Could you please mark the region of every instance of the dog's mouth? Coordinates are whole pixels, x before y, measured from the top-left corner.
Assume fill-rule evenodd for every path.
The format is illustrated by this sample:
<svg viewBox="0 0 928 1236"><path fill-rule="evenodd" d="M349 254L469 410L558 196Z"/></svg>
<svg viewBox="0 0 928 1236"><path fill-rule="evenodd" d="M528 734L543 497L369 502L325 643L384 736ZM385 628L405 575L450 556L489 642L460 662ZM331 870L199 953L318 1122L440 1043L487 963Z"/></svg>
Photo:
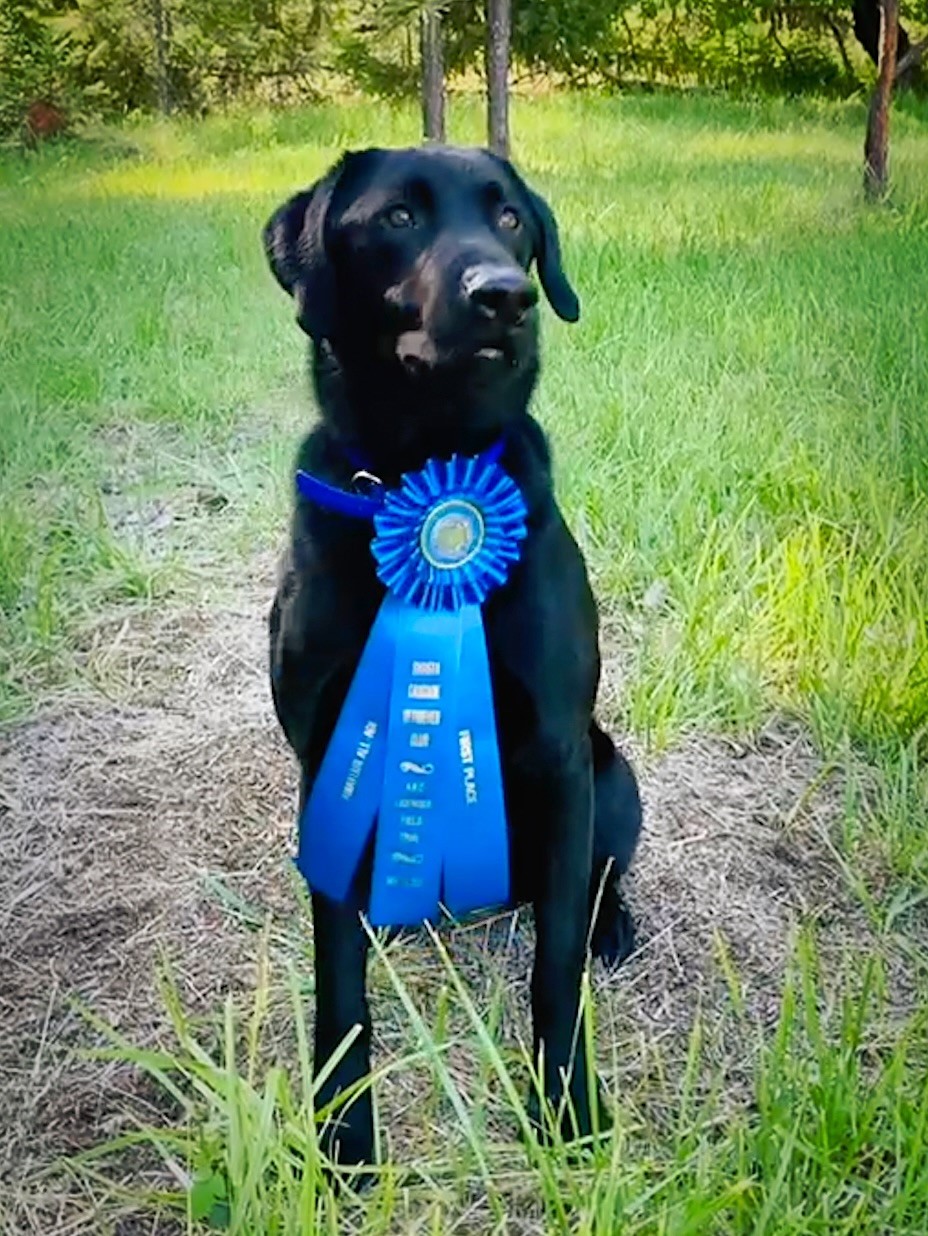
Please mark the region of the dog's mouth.
<svg viewBox="0 0 928 1236"><path fill-rule="evenodd" d="M478 367L480 371L490 366L502 365L514 368L519 365L519 356L514 340L507 337L486 341L479 340L450 347L440 347L428 333L421 329L403 332L396 341L395 353L404 370L412 377L419 377L441 370L453 370L461 372Z"/></svg>

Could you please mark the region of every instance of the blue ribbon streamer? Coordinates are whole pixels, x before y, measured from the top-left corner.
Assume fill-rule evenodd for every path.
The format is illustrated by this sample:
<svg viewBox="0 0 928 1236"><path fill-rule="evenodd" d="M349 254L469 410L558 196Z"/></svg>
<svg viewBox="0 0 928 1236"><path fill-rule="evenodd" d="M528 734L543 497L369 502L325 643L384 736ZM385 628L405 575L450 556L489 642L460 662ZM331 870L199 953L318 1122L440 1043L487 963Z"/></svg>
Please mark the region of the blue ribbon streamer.
<svg viewBox="0 0 928 1236"><path fill-rule="evenodd" d="M370 921L376 925L411 925L433 917L442 895L443 835L458 826L455 789L455 697L461 686L461 612L426 612L392 599L385 603L399 607L400 621L395 650L388 727L387 756L377 830L370 907Z"/></svg>
<svg viewBox="0 0 928 1236"><path fill-rule="evenodd" d="M458 804L452 827L445 829L444 864L444 901L455 914L509 902L510 895L509 846L491 680L482 616L478 606L466 606L459 611L462 629L460 687L456 707Z"/></svg>
<svg viewBox="0 0 928 1236"><path fill-rule="evenodd" d="M296 865L311 887L341 902L347 898L356 869L361 861L380 801L385 763L389 697L381 687L384 665L390 662L395 644L397 621L395 607L383 604L378 612L306 805L300 827Z"/></svg>

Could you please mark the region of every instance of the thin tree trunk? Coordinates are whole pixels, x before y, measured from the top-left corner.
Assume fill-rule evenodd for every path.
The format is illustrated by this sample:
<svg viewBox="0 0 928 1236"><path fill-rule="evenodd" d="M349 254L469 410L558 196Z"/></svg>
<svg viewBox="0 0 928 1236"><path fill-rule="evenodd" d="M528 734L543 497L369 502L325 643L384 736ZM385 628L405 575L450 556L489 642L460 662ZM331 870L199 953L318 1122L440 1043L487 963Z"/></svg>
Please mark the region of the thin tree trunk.
<svg viewBox="0 0 928 1236"><path fill-rule="evenodd" d="M843 35L837 23L830 18L826 17L826 22L835 40L845 71L849 80L854 80L854 70L849 58L844 40Z"/></svg>
<svg viewBox="0 0 928 1236"><path fill-rule="evenodd" d="M172 110L172 100L169 81L168 60L168 32L166 15L164 9L163 0L151 0L151 11L154 29L155 77L158 111L163 115L169 115Z"/></svg>
<svg viewBox="0 0 928 1236"><path fill-rule="evenodd" d="M486 35L485 60L487 87L487 101L488 145L493 152L505 158L509 156L508 76L511 30L511 0L486 0Z"/></svg>
<svg viewBox="0 0 928 1236"><path fill-rule="evenodd" d="M440 11L429 3L420 12L420 46L422 70L422 89L421 93L424 137L426 141L441 143L445 141L445 89L443 55L443 43Z"/></svg>
<svg viewBox="0 0 928 1236"><path fill-rule="evenodd" d="M885 195L888 184L888 141L890 105L896 70L899 0L881 0L881 36L878 81L870 106L865 144L865 163L864 186L868 200L878 200Z"/></svg>

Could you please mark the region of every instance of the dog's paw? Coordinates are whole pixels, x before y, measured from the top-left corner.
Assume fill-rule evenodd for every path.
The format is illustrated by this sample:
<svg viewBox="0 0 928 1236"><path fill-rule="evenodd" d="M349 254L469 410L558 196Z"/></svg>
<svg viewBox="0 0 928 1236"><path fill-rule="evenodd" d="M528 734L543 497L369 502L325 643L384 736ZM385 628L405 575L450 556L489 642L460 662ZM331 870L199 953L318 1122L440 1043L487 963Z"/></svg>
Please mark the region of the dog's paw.
<svg viewBox="0 0 928 1236"><path fill-rule="evenodd" d="M600 906L591 935L590 946L593 957L603 962L607 968L616 968L630 956L634 949L635 941L635 928L634 919L617 890L609 889Z"/></svg>
<svg viewBox="0 0 928 1236"><path fill-rule="evenodd" d="M595 1121L589 1095L585 1092L573 1096L565 1103L562 1095L546 1097L543 1104L538 1092L534 1087L530 1090L526 1106L529 1122L536 1137L542 1145L550 1145L555 1141L554 1130L558 1129L560 1140L567 1145L606 1135L612 1127L612 1118L597 1081L593 1101L595 1108Z"/></svg>
<svg viewBox="0 0 928 1236"><path fill-rule="evenodd" d="M320 1131L319 1138L320 1147L325 1157L336 1171L351 1181L353 1187L357 1188L363 1177L363 1167L375 1163L375 1150L372 1113L370 1101L364 1101L368 1096L362 1095L350 1106L331 1115Z"/></svg>

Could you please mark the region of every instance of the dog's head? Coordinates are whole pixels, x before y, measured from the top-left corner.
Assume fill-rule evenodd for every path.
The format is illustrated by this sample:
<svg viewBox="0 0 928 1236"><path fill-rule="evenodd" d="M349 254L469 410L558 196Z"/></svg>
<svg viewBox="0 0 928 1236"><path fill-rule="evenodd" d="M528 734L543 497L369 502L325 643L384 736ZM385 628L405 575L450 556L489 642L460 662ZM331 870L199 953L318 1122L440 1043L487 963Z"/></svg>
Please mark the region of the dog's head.
<svg viewBox="0 0 928 1236"><path fill-rule="evenodd" d="M366 362L392 367L405 384L426 384L441 377L443 384L498 385L525 369L533 381L536 364L537 293L528 273L533 263L548 301L561 319L574 322L580 314L577 298L563 270L556 224L551 210L506 161L480 149L425 147L399 150L373 149L346 154L318 183L286 202L267 223L263 237L270 265L281 286L294 297L299 325L318 345L325 341L342 364Z"/></svg>

